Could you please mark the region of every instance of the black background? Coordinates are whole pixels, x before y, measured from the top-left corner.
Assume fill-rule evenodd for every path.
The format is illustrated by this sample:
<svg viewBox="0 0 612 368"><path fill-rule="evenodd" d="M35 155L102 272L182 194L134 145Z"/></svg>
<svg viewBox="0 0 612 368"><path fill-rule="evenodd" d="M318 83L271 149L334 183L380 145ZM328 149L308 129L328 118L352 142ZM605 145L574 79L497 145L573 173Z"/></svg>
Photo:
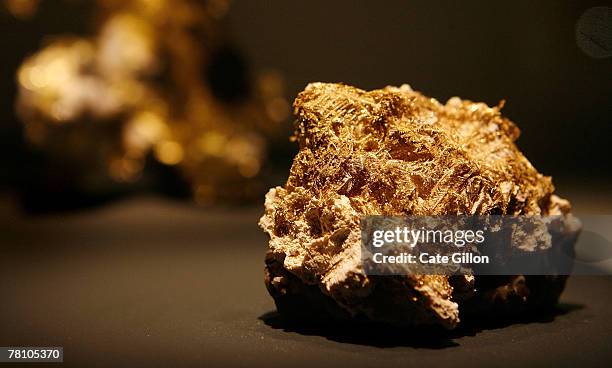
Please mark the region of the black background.
<svg viewBox="0 0 612 368"><path fill-rule="evenodd" d="M610 175L609 142L612 131L612 58L594 59L577 47L575 29L577 20L586 9L607 3L592 1L469 1L465 2L413 1L318 1L298 2L276 1L235 1L230 10L229 32L232 40L250 65L250 72L275 68L284 74L287 84L287 98L292 99L310 81L344 82L368 89L405 83L443 102L454 95L494 105L504 98L507 102L504 113L516 122L523 131L518 145L539 170L560 180L588 183ZM15 71L22 59L39 48L52 35L71 33L83 34L93 31L87 1L43 1L40 12L30 21L16 20L4 12L0 17L0 127L0 186L16 186L30 164L22 138L21 126L14 115ZM274 150L279 171L284 172L294 152L289 144Z"/></svg>

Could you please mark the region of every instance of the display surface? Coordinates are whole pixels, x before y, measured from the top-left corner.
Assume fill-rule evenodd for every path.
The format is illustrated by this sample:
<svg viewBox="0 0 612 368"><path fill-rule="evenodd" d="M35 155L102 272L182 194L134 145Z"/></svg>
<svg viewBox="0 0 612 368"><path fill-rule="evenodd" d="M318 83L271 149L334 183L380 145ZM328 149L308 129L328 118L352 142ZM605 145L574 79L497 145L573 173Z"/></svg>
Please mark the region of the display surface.
<svg viewBox="0 0 612 368"><path fill-rule="evenodd" d="M601 366L601 362L612 359L609 342L612 337L612 279L608 277L571 277L561 298L559 312L523 322L517 321L453 331L438 338L421 333L417 336L390 331L353 329L345 331L287 324L279 317L262 281L262 258L266 250L264 234L255 226L262 209L199 211L187 205L152 199L134 199L94 211L29 219L7 211L0 200L0 278L3 292L0 319L0 346L48 344L63 346L65 366L251 366L286 367L289 360L296 367L340 365L381 367L390 364L497 366ZM576 214L606 212L612 207L612 200L602 192L589 187L589 191L563 192L574 201Z"/></svg>
<svg viewBox="0 0 612 368"><path fill-rule="evenodd" d="M526 311L551 307L556 303L566 280L566 276L503 276L497 277L428 275L366 276L360 256L361 242L360 220L363 216L438 215L559 215L565 232L575 237L581 225L570 213L570 202L555 196L551 178L539 174L513 143L519 136L519 129L499 112L502 105L493 107L453 97L444 105L405 86L368 91L340 84L312 83L295 99L295 137L300 147L285 187L272 188L266 196L265 213L259 224L270 237L270 250L266 257L266 284L281 313L302 318L362 319L406 325L439 325L452 329L460 322L460 314L515 315Z"/></svg>

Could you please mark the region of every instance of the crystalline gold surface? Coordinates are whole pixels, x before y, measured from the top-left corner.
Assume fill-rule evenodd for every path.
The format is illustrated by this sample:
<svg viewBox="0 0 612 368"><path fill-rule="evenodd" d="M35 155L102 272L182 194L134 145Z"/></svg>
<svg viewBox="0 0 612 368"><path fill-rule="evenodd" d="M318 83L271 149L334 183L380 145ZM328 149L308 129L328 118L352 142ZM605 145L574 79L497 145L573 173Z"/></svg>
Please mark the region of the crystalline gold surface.
<svg viewBox="0 0 612 368"><path fill-rule="evenodd" d="M453 97L444 105L413 90L408 85L368 91L340 84L312 83L295 99L294 110L296 117L294 138L299 144L299 152L295 158L286 185L271 189L266 196L265 212L259 224L270 237L269 250L266 259L266 285L280 312L295 315L308 314L344 319L364 318L370 320L410 325L436 324L451 328L459 323L459 313L486 312L517 312L556 303L565 283L565 277L525 276L496 277L427 275L393 276L365 276L360 257L360 217L367 215L447 215L526 214L571 216L569 202L554 195L551 178L539 174L513 143L519 137L519 129L500 113L501 106L492 107Z"/></svg>

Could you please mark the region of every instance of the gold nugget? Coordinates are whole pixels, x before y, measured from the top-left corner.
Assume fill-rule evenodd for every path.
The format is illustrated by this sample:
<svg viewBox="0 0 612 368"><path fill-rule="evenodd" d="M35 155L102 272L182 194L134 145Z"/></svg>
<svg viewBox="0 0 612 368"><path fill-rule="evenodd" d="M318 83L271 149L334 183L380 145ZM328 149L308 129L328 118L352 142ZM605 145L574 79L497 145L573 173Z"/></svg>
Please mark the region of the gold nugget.
<svg viewBox="0 0 612 368"><path fill-rule="evenodd" d="M458 325L460 308L467 313L479 310L519 312L529 308L555 304L567 277L521 276L498 277L423 275L374 277L364 275L360 257L360 217L370 215L560 215L571 221L569 202L554 195L551 178L539 174L513 143L519 137L519 129L500 113L501 105L494 107L453 97L444 105L405 86L368 91L341 84L312 83L294 100L295 138L300 148L285 186L271 189L265 199L265 212L259 224L270 237L269 250L266 259L266 285L282 314L315 314L337 318L365 317L370 320L403 324L437 324L450 328Z"/></svg>

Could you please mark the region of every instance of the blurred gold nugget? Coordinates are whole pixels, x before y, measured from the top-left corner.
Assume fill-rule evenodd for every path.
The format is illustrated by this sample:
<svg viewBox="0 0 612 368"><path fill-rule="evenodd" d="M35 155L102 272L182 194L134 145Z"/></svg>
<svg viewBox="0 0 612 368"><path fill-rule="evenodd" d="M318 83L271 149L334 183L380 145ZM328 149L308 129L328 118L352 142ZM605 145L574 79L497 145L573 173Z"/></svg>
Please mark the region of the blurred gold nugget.
<svg viewBox="0 0 612 368"><path fill-rule="evenodd" d="M176 166L190 184L198 203L208 204L216 200L237 200L254 195L259 184L258 176L265 163L267 138L276 133L289 114L289 105L283 97L283 79L276 73L260 74L247 100L223 102L215 93L205 74L218 51L225 47L221 24L229 6L229 1L158 0L154 1L134 0L127 1L99 0L97 4L99 23L97 34L90 38L64 37L56 40L25 61L18 71L19 94L18 111L25 124L26 137L31 142L64 159L88 162L90 167L97 167L99 161L111 177L120 182L135 181L140 177L147 157L151 156L164 165Z"/></svg>
<svg viewBox="0 0 612 368"><path fill-rule="evenodd" d="M506 277L425 275L369 276L364 273L360 257L361 243L360 218L370 215L400 216L405 215L559 215L572 238L579 232L579 224L571 215L569 202L556 196L550 178L539 174L513 143L519 137L519 129L500 113L500 108L453 97L444 105L406 86L367 91L341 84L311 83L295 99L294 110L296 117L294 138L300 145L285 186L271 189L265 198L265 212L259 224L270 237L268 253L266 257L266 285L280 312L292 315L313 315L344 319L359 318L405 325L432 324L452 328L459 324L459 313L516 314L532 308L550 307L556 303L565 283L566 276L510 276Z"/></svg>

